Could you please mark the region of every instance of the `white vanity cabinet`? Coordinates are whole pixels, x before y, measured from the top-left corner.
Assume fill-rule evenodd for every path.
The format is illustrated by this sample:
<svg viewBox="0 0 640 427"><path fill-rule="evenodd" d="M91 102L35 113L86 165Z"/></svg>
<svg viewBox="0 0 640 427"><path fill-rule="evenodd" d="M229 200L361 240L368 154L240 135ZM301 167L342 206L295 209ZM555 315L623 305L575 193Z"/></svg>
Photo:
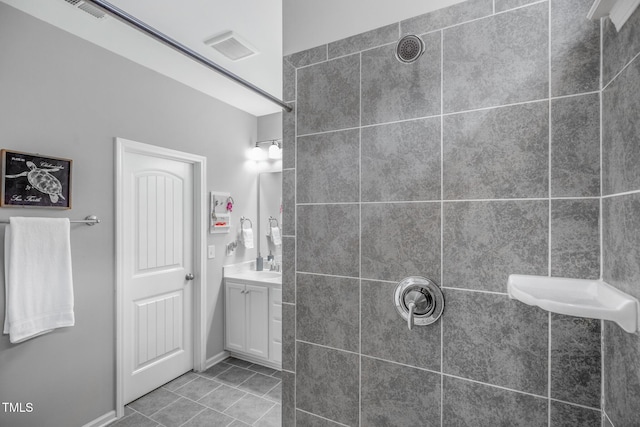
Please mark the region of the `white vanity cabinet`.
<svg viewBox="0 0 640 427"><path fill-rule="evenodd" d="M255 281L247 281L236 278L225 278L225 349L234 355L247 360L280 369L281 365L281 340L282 314L281 303L282 299L281 286L277 284L265 284Z"/></svg>

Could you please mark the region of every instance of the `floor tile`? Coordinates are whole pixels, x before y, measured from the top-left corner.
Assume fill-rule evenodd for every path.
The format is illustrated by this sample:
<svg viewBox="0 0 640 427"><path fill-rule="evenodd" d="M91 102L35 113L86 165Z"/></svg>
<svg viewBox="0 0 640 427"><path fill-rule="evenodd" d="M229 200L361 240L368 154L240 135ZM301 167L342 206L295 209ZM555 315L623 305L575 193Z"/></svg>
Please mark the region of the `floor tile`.
<svg viewBox="0 0 640 427"><path fill-rule="evenodd" d="M199 375L204 376L209 378L213 378L232 367L232 365L222 362L212 366L206 370L202 372L199 373Z"/></svg>
<svg viewBox="0 0 640 427"><path fill-rule="evenodd" d="M246 368L252 365L252 363L250 362L235 358L231 357L223 361L224 363L229 364L240 367Z"/></svg>
<svg viewBox="0 0 640 427"><path fill-rule="evenodd" d="M185 385L195 379L200 377L199 375L193 372L187 372L187 373L169 382L161 387L170 391L174 391L179 388Z"/></svg>
<svg viewBox="0 0 640 427"><path fill-rule="evenodd" d="M241 421L237 420L228 426L231 427L246 427L250 425Z"/></svg>
<svg viewBox="0 0 640 427"><path fill-rule="evenodd" d="M196 401L215 389L221 386L221 383L216 381L200 377L179 388L174 392L188 398Z"/></svg>
<svg viewBox="0 0 640 427"><path fill-rule="evenodd" d="M277 372L275 369L256 364L251 365L247 368L265 375L272 375Z"/></svg>
<svg viewBox="0 0 640 427"><path fill-rule="evenodd" d="M276 378L277 378L281 379L282 377L282 373L281 371L277 371L270 376L272 376Z"/></svg>
<svg viewBox="0 0 640 427"><path fill-rule="evenodd" d="M277 403L281 403L282 399L282 384L280 383L265 395L264 398L271 400Z"/></svg>
<svg viewBox="0 0 640 427"><path fill-rule="evenodd" d="M204 406L185 398L182 398L173 403L151 416L151 418L157 421L167 427L178 427L197 415L205 409Z"/></svg>
<svg viewBox="0 0 640 427"><path fill-rule="evenodd" d="M265 399L249 394L245 396L224 412L224 413L249 424L253 424L254 423L268 412L274 405L274 403Z"/></svg>
<svg viewBox="0 0 640 427"><path fill-rule="evenodd" d="M199 414L183 425L183 427L225 427L229 425L234 419L231 417L210 409L206 409Z"/></svg>
<svg viewBox="0 0 640 427"><path fill-rule="evenodd" d="M179 399L180 396L163 388L159 388L129 404L129 406L144 415L150 416L151 415Z"/></svg>
<svg viewBox="0 0 640 427"><path fill-rule="evenodd" d="M259 427L280 427L282 424L281 416L282 410L281 405L275 405L274 407L255 423L254 426Z"/></svg>
<svg viewBox="0 0 640 427"><path fill-rule="evenodd" d="M216 380L228 385L236 386L244 382L252 376L257 374L252 371L234 366L228 370L220 374L216 378Z"/></svg>
<svg viewBox="0 0 640 427"><path fill-rule="evenodd" d="M224 411L247 394L240 390L224 385L223 385L202 398L198 400L198 402L218 411Z"/></svg>
<svg viewBox="0 0 640 427"><path fill-rule="evenodd" d="M247 380L239 385L238 388L261 396L268 392L281 382L279 379L257 373L251 377Z"/></svg>
<svg viewBox="0 0 640 427"><path fill-rule="evenodd" d="M158 423L148 418L141 414L136 412L119 420L113 424L110 424L109 427L152 427L159 426Z"/></svg>

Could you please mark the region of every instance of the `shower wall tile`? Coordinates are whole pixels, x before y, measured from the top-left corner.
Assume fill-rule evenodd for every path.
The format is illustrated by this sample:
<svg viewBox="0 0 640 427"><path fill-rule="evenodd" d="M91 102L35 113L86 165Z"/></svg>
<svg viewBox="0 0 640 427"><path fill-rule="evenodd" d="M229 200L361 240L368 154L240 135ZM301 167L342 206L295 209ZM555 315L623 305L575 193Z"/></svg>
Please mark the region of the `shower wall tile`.
<svg viewBox="0 0 640 427"><path fill-rule="evenodd" d="M540 0L495 0L495 13L501 12L519 7L525 6L532 3L538 2Z"/></svg>
<svg viewBox="0 0 640 427"><path fill-rule="evenodd" d="M443 257L443 286L499 292L506 292L508 274L548 275L548 238L549 214L547 201L524 201L450 202L444 204Z"/></svg>
<svg viewBox="0 0 640 427"><path fill-rule="evenodd" d="M383 201L419 201L440 199L440 161L441 129L439 117L362 128L361 140L362 168L361 172L362 192L362 201L370 202Z"/></svg>
<svg viewBox="0 0 640 427"><path fill-rule="evenodd" d="M282 227L284 236L294 236L296 231L296 217L295 184L296 186L295 177L296 172L293 168L289 170L283 170L282 192L283 198L283 212Z"/></svg>
<svg viewBox="0 0 640 427"><path fill-rule="evenodd" d="M556 197L596 197L600 195L600 97L598 93L586 95L551 100L551 196Z"/></svg>
<svg viewBox="0 0 640 427"><path fill-rule="evenodd" d="M548 405L547 400L524 394L450 377L444 375L443 394L443 426L488 426L531 427L535 426L547 427L547 418Z"/></svg>
<svg viewBox="0 0 640 427"><path fill-rule="evenodd" d="M493 0L468 0L456 4L449 7L437 10L405 20L400 22L401 28L402 35L411 34L418 35L469 21L493 14Z"/></svg>
<svg viewBox="0 0 640 427"><path fill-rule="evenodd" d="M614 427L611 423L609 418L605 415L603 413L602 427Z"/></svg>
<svg viewBox="0 0 640 427"><path fill-rule="evenodd" d="M399 23L395 23L390 25L385 26L366 32L334 42L328 44L328 53L329 59L338 57L365 50L385 44L397 42L399 33Z"/></svg>
<svg viewBox="0 0 640 427"><path fill-rule="evenodd" d="M282 158L283 165L283 169L295 168L296 153L295 142L296 144L295 135L296 111L296 103L290 103L290 106L294 109L290 112L282 111L283 119L283 160Z"/></svg>
<svg viewBox="0 0 640 427"><path fill-rule="evenodd" d="M315 416L309 413L298 410L296 416L297 416L298 426L311 427L342 427L343 425L334 422L326 419Z"/></svg>
<svg viewBox="0 0 640 427"><path fill-rule="evenodd" d="M441 378L439 374L366 357L362 357L362 426L409 426L440 425L437 421L440 417L440 404L441 398L440 387Z"/></svg>
<svg viewBox="0 0 640 427"><path fill-rule="evenodd" d="M395 57L395 45L388 45L362 52L362 124L367 125L404 120L440 114L440 65L441 51L440 32L422 36L426 46L425 52L417 61L411 64L401 64Z"/></svg>
<svg viewBox="0 0 640 427"><path fill-rule="evenodd" d="M319 46L302 51L286 56L285 58L293 67L298 68L325 61L327 60L327 45L321 45Z"/></svg>
<svg viewBox="0 0 640 427"><path fill-rule="evenodd" d="M287 60L283 58L283 101L288 102L295 101L296 97L296 68ZM285 111L283 114L287 114Z"/></svg>
<svg viewBox="0 0 640 427"><path fill-rule="evenodd" d="M602 141L603 151L603 195L607 195L640 189L640 138L640 123L637 119L640 115L640 97L637 96L640 91L640 57L634 60L603 92L603 125L603 137Z"/></svg>
<svg viewBox="0 0 640 427"><path fill-rule="evenodd" d="M360 138L358 129L325 133L297 138L297 178L296 183L298 203L322 203L359 202L360 192Z"/></svg>
<svg viewBox="0 0 640 427"><path fill-rule="evenodd" d="M297 408L350 426L358 425L359 417L359 355L303 343L298 341L297 350L296 394L297 400Z"/></svg>
<svg viewBox="0 0 640 427"><path fill-rule="evenodd" d="M600 408L601 382L601 350L600 346L601 336L600 320L567 316L551 313L551 388L551 397L566 402L574 403L594 408Z"/></svg>
<svg viewBox="0 0 640 427"><path fill-rule="evenodd" d="M359 208L358 204L350 205L342 205L298 205L297 264L297 271L302 272L317 273L344 276L357 277L360 269L359 258L360 249L359 234Z"/></svg>
<svg viewBox="0 0 640 427"><path fill-rule="evenodd" d="M593 3L593 0L555 0L550 2L551 8L551 92L552 96L560 96L595 91L599 90L600 80L600 20L589 20L587 15Z"/></svg>
<svg viewBox="0 0 640 427"><path fill-rule="evenodd" d="M282 310L283 323L282 332L282 369L288 371L295 372L296 366L295 367L296 359L295 361L296 350L295 352L296 344L296 306L288 303L282 303Z"/></svg>
<svg viewBox="0 0 640 427"><path fill-rule="evenodd" d="M640 51L640 34L637 30L640 25L640 9L636 9L620 31L618 32L610 19L603 19L603 87L607 86L611 81Z"/></svg>
<svg viewBox="0 0 640 427"><path fill-rule="evenodd" d="M354 279L302 274L298 274L297 281L297 311L296 315L297 333L297 339L348 351L359 352L360 321L358 312L355 308L360 306L360 279Z"/></svg>
<svg viewBox="0 0 640 427"><path fill-rule="evenodd" d="M357 127L360 121L360 102L359 97L360 81L360 55L352 55L297 70L297 135L303 135L313 133Z"/></svg>
<svg viewBox="0 0 640 427"><path fill-rule="evenodd" d="M468 23L444 30L444 48L443 81L444 113L453 112L548 98L548 70L549 62L548 39L548 3L544 2Z"/></svg>
<svg viewBox="0 0 640 427"><path fill-rule="evenodd" d="M543 396L547 396L548 328L548 312L511 299L506 295L481 293L448 289L446 297L446 307L443 317L443 373Z"/></svg>
<svg viewBox="0 0 640 427"><path fill-rule="evenodd" d="M604 257L603 280L615 287L639 299L640 295L640 193L603 199L603 249Z"/></svg>
<svg viewBox="0 0 640 427"><path fill-rule="evenodd" d="M551 420L550 427L601 427L601 411L597 410L574 406L564 403L555 401L551 401Z"/></svg>
<svg viewBox="0 0 640 427"><path fill-rule="evenodd" d="M441 366L440 354L441 341L440 320L429 326L419 327L409 330L404 319L398 313L393 302L393 297L396 284L391 283L368 281L362 281L362 300L361 307L362 327L361 338L362 354L438 372Z"/></svg>
<svg viewBox="0 0 640 427"><path fill-rule="evenodd" d="M363 204L361 210L362 247L361 249L362 277L370 279L398 281L407 276L416 275L427 276L440 283L440 203L430 203Z"/></svg>
<svg viewBox="0 0 640 427"><path fill-rule="evenodd" d="M571 199L567 200L551 200L551 276L587 279L598 279L600 275L600 232L599 228L600 204L598 199Z"/></svg>
<svg viewBox="0 0 640 427"><path fill-rule="evenodd" d="M295 416L295 374L290 372L282 371L282 427L295 427L296 423Z"/></svg>
<svg viewBox="0 0 640 427"><path fill-rule="evenodd" d="M635 426L640 418L640 405L638 405L638 396L640 396L640 347L640 335L626 332L613 322L604 321L604 365L603 369L604 381L604 391L605 401L604 406L607 414L615 426Z"/></svg>
<svg viewBox="0 0 640 427"><path fill-rule="evenodd" d="M443 176L444 198L448 200L461 199L487 199L506 198L547 197L548 193L549 131L548 102L541 102L459 114L444 117L443 156Z"/></svg>
<svg viewBox="0 0 640 427"><path fill-rule="evenodd" d="M283 302L292 303L296 303L295 260L295 237L282 237L282 255L283 259L282 266L282 298Z"/></svg>

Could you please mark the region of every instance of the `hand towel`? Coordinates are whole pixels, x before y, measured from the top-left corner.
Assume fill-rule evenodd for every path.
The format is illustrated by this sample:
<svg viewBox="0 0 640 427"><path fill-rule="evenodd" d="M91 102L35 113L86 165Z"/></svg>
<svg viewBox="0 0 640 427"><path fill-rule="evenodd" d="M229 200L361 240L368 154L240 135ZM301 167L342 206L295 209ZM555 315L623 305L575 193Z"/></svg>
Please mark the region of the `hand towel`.
<svg viewBox="0 0 640 427"><path fill-rule="evenodd" d="M253 232L252 228L242 228L241 233L242 241L245 247L246 248L250 249L254 247L254 243Z"/></svg>
<svg viewBox="0 0 640 427"><path fill-rule="evenodd" d="M68 218L34 218L12 217L5 231L5 287L6 299L4 333L9 334L11 343L18 343L48 332L56 328L74 326L74 307L70 238L70 226Z"/></svg>
<svg viewBox="0 0 640 427"><path fill-rule="evenodd" d="M272 227L271 228L271 240L274 245L277 246L281 245L282 243L280 228L276 226Z"/></svg>

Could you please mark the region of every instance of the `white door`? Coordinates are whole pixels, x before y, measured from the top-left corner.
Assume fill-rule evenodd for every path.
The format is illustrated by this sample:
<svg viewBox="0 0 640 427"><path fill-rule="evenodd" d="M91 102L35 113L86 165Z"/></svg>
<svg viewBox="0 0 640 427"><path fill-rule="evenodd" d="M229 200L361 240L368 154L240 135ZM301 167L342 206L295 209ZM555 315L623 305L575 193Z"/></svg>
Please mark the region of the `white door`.
<svg viewBox="0 0 640 427"><path fill-rule="evenodd" d="M246 351L250 354L263 358L268 358L268 327L269 323L268 310L269 303L268 296L268 288L263 286L246 285L245 289L246 311Z"/></svg>
<svg viewBox="0 0 640 427"><path fill-rule="evenodd" d="M226 350L244 352L245 350L245 330L246 326L245 309L245 285L227 281L225 288L225 330Z"/></svg>
<svg viewBox="0 0 640 427"><path fill-rule="evenodd" d="M124 403L130 402L193 368L193 280L187 280L187 276L194 273L194 225L193 221L194 191L194 164L152 156L126 152L124 158L122 174L124 196L123 201L124 252L123 261L123 305L122 310L124 331L123 342L123 381Z"/></svg>

